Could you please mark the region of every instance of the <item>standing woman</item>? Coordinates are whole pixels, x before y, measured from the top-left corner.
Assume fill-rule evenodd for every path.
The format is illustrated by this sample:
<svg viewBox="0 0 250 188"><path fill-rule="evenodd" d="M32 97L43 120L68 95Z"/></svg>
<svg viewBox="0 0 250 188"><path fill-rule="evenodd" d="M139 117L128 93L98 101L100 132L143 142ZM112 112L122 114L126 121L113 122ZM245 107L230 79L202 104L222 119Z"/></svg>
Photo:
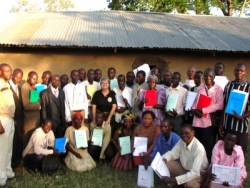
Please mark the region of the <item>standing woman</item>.
<svg viewBox="0 0 250 188"><path fill-rule="evenodd" d="M116 104L117 104L115 96L115 92L110 90L109 87L109 79L105 78L102 78L100 83L101 85L101 89L95 92L95 93L91 101L92 107L93 124L96 124L96 113L99 112L103 112L105 116L105 125L106 125L110 124L112 128L112 126L113 116L116 109Z"/></svg>
<svg viewBox="0 0 250 188"><path fill-rule="evenodd" d="M212 151L215 144L215 140L217 128L215 125L212 125L211 117L211 113L213 113L219 110L223 110L223 91L221 87L214 82L215 74L214 69L210 68L209 68L204 71L204 81L205 83L199 86L197 91L198 95L201 94L211 97L212 99L210 106L200 109L196 109L196 108L198 101L198 96L192 108L192 112L194 115L193 121L193 125L195 132L195 136L203 145L206 151L208 160L209 162L211 161Z"/></svg>
<svg viewBox="0 0 250 188"><path fill-rule="evenodd" d="M75 130L85 130L87 139L89 142L89 132L87 127L86 126L82 126L83 116L81 112L76 112L73 116L73 126L68 127L66 131L65 135L68 139L66 146L67 152L68 150L67 155L65 159L66 166L70 169L74 171L82 172L83 171L87 171L91 170L96 167L96 164L88 152L87 148L75 148L74 131Z"/></svg>
<svg viewBox="0 0 250 188"><path fill-rule="evenodd" d="M162 120L164 119L164 113L162 109L164 108L164 104L166 103L166 97L165 90L161 88L156 88L156 84L158 83L158 78L156 75L152 75L148 77L148 90L157 90L157 104L150 108L145 108L144 105L151 99L144 98L145 94L145 91L142 91L139 96L138 104L138 108L143 112L146 110L148 110L154 112L155 116L154 123L158 125L160 125Z"/></svg>

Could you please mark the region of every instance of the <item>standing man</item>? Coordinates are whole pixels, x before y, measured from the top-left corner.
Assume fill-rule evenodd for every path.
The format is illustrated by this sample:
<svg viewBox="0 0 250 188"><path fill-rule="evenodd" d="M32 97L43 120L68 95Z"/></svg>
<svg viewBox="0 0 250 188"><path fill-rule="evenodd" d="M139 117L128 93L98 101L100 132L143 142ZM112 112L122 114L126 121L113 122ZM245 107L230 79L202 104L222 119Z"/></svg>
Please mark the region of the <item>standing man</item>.
<svg viewBox="0 0 250 188"><path fill-rule="evenodd" d="M15 69L13 72L12 77L9 81L11 91L12 91L15 104L15 108L14 121L15 129L13 143L12 163L11 165L15 172L16 171L20 171L20 164L22 160L23 142L23 134L22 136L23 130L23 111L21 97L21 90L19 85L22 80L23 75L23 71L20 69Z"/></svg>
<svg viewBox="0 0 250 188"><path fill-rule="evenodd" d="M216 77L217 76L222 76L224 72L225 68L224 64L221 62L217 62L215 65L214 69Z"/></svg>
<svg viewBox="0 0 250 188"><path fill-rule="evenodd" d="M72 125L72 116L77 112L81 112L83 116L84 118L85 116L85 124L89 123L88 122L88 102L85 88L83 84L78 83L79 77L79 72L76 70L72 70L70 75L72 82L66 85L63 90L64 90L65 96L65 117L68 124L68 125Z"/></svg>
<svg viewBox="0 0 250 188"><path fill-rule="evenodd" d="M125 81L126 87L132 88L130 89L133 89L134 84L135 86L134 79L135 81L135 76L133 72L134 71L129 71L128 73L127 71L126 78L126 83Z"/></svg>
<svg viewBox="0 0 250 188"><path fill-rule="evenodd" d="M62 74L64 75L61 75L60 80L61 84L60 87L63 91L64 85L65 87L68 83L68 76L66 74Z"/></svg>
<svg viewBox="0 0 250 188"><path fill-rule="evenodd" d="M237 139L236 144L241 146L244 153L246 152L248 139L248 128L250 112L250 97L249 95L248 100L244 110L243 111L243 115L241 116L237 114L232 115L225 112L225 109L227 105L230 94L233 89L239 90L250 94L250 83L247 82L245 77L247 73L247 69L245 65L243 64L237 64L234 70L235 80L228 83L225 88L224 91L224 112L223 117L222 124L219 129L220 134L222 137L225 133L226 136L228 132L232 130L232 131L236 131L237 137Z"/></svg>
<svg viewBox="0 0 250 188"><path fill-rule="evenodd" d="M11 92L10 86L8 82L11 79L12 71L11 67L7 64L2 63L4 64L0 64L0 77L1 75L0 82L0 128L0 146L1 150L0 159L0 187L2 187L6 188L11 187L6 184L7 179L9 178L13 178L15 175L11 167L11 159L12 153L13 139L15 127L14 126L14 119L13 121L15 110L15 104L12 91Z"/></svg>
<svg viewBox="0 0 250 188"><path fill-rule="evenodd" d="M40 104L40 100L37 102L30 102L30 92L33 90L35 90L35 84L37 83L38 75L36 72L32 71L30 73L29 71L27 82L25 82L21 88L21 95L23 107L24 121L24 148L25 148L34 130L40 126L40 108L41 108Z"/></svg>
<svg viewBox="0 0 250 188"><path fill-rule="evenodd" d="M100 85L100 81L102 77L102 71L99 69L95 69L94 74L94 81L98 82Z"/></svg>
<svg viewBox="0 0 250 188"><path fill-rule="evenodd" d="M162 74L162 80L160 84L164 84L164 87L165 89L170 88L171 84L171 80L172 74L170 71L166 70L164 70Z"/></svg>
<svg viewBox="0 0 250 188"><path fill-rule="evenodd" d="M151 75L153 75L157 76L158 80L158 83L156 84L160 84L161 80L161 75L158 67L153 67L151 70Z"/></svg>
<svg viewBox="0 0 250 188"><path fill-rule="evenodd" d="M42 103L41 108L41 117L43 122L46 119L50 119L52 122L52 130L54 133L56 138L59 138L64 136L66 128L65 111L65 104L64 102L65 98L63 90L62 91L59 87L60 83L60 77L59 75L56 75L52 76L52 82L50 87L45 90L41 93L41 99Z"/></svg>
<svg viewBox="0 0 250 188"><path fill-rule="evenodd" d="M79 83L83 82L86 78L86 73L85 69L81 68L78 70L79 76L79 78L78 83Z"/></svg>
<svg viewBox="0 0 250 188"><path fill-rule="evenodd" d="M185 81L185 83L183 83L183 87L187 89L188 90L193 87L195 86L194 79L194 75L196 71L196 68L194 66L190 66L187 71L188 80L187 78Z"/></svg>

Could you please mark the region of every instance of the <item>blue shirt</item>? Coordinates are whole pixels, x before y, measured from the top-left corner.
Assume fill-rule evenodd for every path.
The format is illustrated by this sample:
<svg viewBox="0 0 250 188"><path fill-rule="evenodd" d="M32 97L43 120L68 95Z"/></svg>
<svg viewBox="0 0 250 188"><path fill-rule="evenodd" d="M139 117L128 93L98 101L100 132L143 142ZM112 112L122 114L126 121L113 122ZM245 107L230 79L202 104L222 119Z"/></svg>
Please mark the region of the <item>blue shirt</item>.
<svg viewBox="0 0 250 188"><path fill-rule="evenodd" d="M158 136L157 141L155 145L151 154L149 155L154 158L157 153L158 152L162 155L171 150L172 150L172 149L180 139L180 138L176 133L172 132L171 133L169 138L167 141L164 135L162 133Z"/></svg>

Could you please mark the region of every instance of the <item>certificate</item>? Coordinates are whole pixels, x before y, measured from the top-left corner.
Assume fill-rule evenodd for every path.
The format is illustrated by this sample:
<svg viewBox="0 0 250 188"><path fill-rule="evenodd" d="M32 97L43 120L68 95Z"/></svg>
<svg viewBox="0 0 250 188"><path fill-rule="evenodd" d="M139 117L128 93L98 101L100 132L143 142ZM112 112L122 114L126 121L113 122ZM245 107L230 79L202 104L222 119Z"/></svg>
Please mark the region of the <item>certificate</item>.
<svg viewBox="0 0 250 188"><path fill-rule="evenodd" d="M119 137L118 140L119 145L121 148L121 155L123 155L131 153L131 143L130 136L126 136L122 137Z"/></svg>
<svg viewBox="0 0 250 188"><path fill-rule="evenodd" d="M145 72L146 76L145 80L146 78L146 81L149 75L150 77L151 72L150 68L148 64L144 64L138 67L138 68L133 70L135 77L137 73L137 72L141 70L143 70Z"/></svg>
<svg viewBox="0 0 250 188"><path fill-rule="evenodd" d="M196 98L197 94L197 93L189 91L188 92L186 100L185 109L187 111L191 110L192 107Z"/></svg>
<svg viewBox="0 0 250 188"><path fill-rule="evenodd" d="M173 109L175 109L177 104L178 98L178 94L169 94L167 97L166 111L173 111Z"/></svg>
<svg viewBox="0 0 250 188"><path fill-rule="evenodd" d="M224 89L226 85L229 81L226 76L215 76L214 81L217 85L219 85L224 91Z"/></svg>
<svg viewBox="0 0 250 188"><path fill-rule="evenodd" d="M154 159L151 164L152 169L156 172L156 173L161 179L163 176L167 176L170 177L170 173L164 161L163 162L163 157L161 156L159 152L158 151Z"/></svg>
<svg viewBox="0 0 250 188"><path fill-rule="evenodd" d="M148 188L154 187L154 176L152 168L149 165L147 169L148 170L146 170L144 165L139 165L138 172L138 174L137 185L141 187Z"/></svg>
<svg viewBox="0 0 250 188"><path fill-rule="evenodd" d="M116 87L120 87L118 86L118 82L116 78L115 78L111 80L110 81L110 90L112 90Z"/></svg>
<svg viewBox="0 0 250 188"><path fill-rule="evenodd" d="M92 139L91 140L93 143L93 145L98 146L102 147L100 146L102 146L103 136L103 129L94 129L92 135Z"/></svg>
<svg viewBox="0 0 250 188"><path fill-rule="evenodd" d="M91 97L92 98L88 100L88 104L91 105L91 101L94 94L97 90L97 86L95 85L87 85L86 88L87 92Z"/></svg>
<svg viewBox="0 0 250 188"><path fill-rule="evenodd" d="M216 175L216 180L212 182L216 183L221 184L226 181L227 183L228 181L229 185L233 185L238 186L240 183L240 168L238 167L231 167L219 165L213 164L212 169L212 173Z"/></svg>
<svg viewBox="0 0 250 188"><path fill-rule="evenodd" d="M81 148L86 148L88 147L87 138L86 131L84 130L74 130L74 134L75 148L79 148L83 147Z"/></svg>
<svg viewBox="0 0 250 188"><path fill-rule="evenodd" d="M54 149L58 151L60 153L65 153L66 151L65 147L68 140L67 137L63 137L61 138L56 138L54 144Z"/></svg>
<svg viewBox="0 0 250 188"><path fill-rule="evenodd" d="M143 152L147 152L147 142L148 138L146 137L135 137L134 140L134 149L135 149L133 153L133 156L141 156L139 155Z"/></svg>
<svg viewBox="0 0 250 188"><path fill-rule="evenodd" d="M124 99L125 97L127 99L130 106L131 108L132 106L132 97L131 93L127 92L129 91L125 89L122 91L122 95Z"/></svg>
<svg viewBox="0 0 250 188"><path fill-rule="evenodd" d="M120 107L126 107L125 102L123 100L123 95L121 94L116 94L117 106Z"/></svg>

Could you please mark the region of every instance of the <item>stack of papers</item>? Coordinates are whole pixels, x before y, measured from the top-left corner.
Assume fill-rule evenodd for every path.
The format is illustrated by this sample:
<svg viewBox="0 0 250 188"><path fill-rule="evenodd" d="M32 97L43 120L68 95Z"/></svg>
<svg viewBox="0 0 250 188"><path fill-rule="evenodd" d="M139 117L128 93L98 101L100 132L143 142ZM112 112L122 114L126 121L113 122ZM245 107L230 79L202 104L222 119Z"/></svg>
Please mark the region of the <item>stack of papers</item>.
<svg viewBox="0 0 250 188"><path fill-rule="evenodd" d="M225 112L229 114L234 114L234 110L238 115L242 116L242 115L244 111L248 100L249 95L250 94L245 92L233 89L235 90L231 91L228 102L226 107L226 111Z"/></svg>
<svg viewBox="0 0 250 188"><path fill-rule="evenodd" d="M133 156L141 156L139 155L143 152L147 152L147 144L148 138L146 137L135 137L134 140L134 147L135 149L133 153Z"/></svg>
<svg viewBox="0 0 250 188"><path fill-rule="evenodd" d="M169 94L167 97L166 111L173 111L173 109L175 109L177 104L178 98L178 94Z"/></svg>
<svg viewBox="0 0 250 188"><path fill-rule="evenodd" d="M154 176L152 168L149 165L147 169L148 170L146 170L144 165L139 165L138 172L138 174L137 185L141 187L148 188L154 187Z"/></svg>
<svg viewBox="0 0 250 188"><path fill-rule="evenodd" d="M226 85L229 81L226 76L215 76L214 82L218 85L224 90L224 89Z"/></svg>
<svg viewBox="0 0 250 188"><path fill-rule="evenodd" d="M144 107L147 108L152 108L156 103L157 105L157 90L146 90L145 93L144 98L148 100L148 103L144 103Z"/></svg>
<svg viewBox="0 0 250 188"><path fill-rule="evenodd" d="M88 147L87 138L86 131L84 130L74 130L74 134L75 148L86 148Z"/></svg>
<svg viewBox="0 0 250 188"><path fill-rule="evenodd" d="M166 176L170 177L170 173L164 161L163 162L163 157L161 156L159 152L158 151L154 159L151 164L152 169L154 170L157 175L161 178L164 176Z"/></svg>
<svg viewBox="0 0 250 188"><path fill-rule="evenodd" d="M39 96L38 91L34 90L30 90L30 102L33 103L40 101L39 100Z"/></svg>
<svg viewBox="0 0 250 188"><path fill-rule="evenodd" d="M119 145L121 148L121 155L123 155L131 153L131 143L130 136L126 136L122 137L119 137L118 140Z"/></svg>
<svg viewBox="0 0 250 188"><path fill-rule="evenodd" d="M145 80L147 80L147 78L151 75L151 71L149 65L148 64L144 64L138 67L138 68L133 70L135 77L137 73L137 72L141 70L142 70L146 73L146 77Z"/></svg>
<svg viewBox="0 0 250 188"><path fill-rule="evenodd" d="M60 153L65 153L66 151L65 147L68 140L67 137L62 137L64 138L57 138L55 139L54 148L56 150Z"/></svg>
<svg viewBox="0 0 250 188"><path fill-rule="evenodd" d="M94 129L92 133L92 137L91 142L92 140L92 145L99 146L101 147L102 146L103 136L103 129Z"/></svg>
<svg viewBox="0 0 250 188"><path fill-rule="evenodd" d="M192 107L196 98L197 94L197 93L189 91L188 91L186 100L185 109L187 111L191 110Z"/></svg>
<svg viewBox="0 0 250 188"><path fill-rule="evenodd" d="M97 86L95 85L88 85L86 86L87 92L91 97L91 99L89 100L88 101L89 106L91 103L91 101L95 92L97 91Z"/></svg>

